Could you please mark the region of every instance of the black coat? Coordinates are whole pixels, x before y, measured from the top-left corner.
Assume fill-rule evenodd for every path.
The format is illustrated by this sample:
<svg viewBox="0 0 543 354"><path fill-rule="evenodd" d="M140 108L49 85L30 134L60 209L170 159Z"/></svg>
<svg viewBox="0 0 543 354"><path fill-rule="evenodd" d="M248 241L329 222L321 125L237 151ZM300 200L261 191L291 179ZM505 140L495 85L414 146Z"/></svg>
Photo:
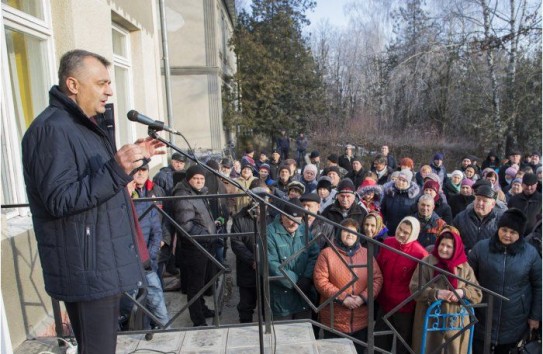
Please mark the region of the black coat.
<svg viewBox="0 0 543 354"><path fill-rule="evenodd" d="M542 268L541 259L535 248L531 247L521 238L513 244L507 247L500 243L498 237L495 233L491 238L479 242L468 255L469 262L481 286L507 297L509 302L495 298L493 306L491 340L493 344L517 343L524 334L528 332L528 319L541 321L542 281ZM479 321L475 327L475 337L481 340L484 339L486 308L478 308L475 315ZM488 302L488 295L484 293L483 303Z"/></svg>
<svg viewBox="0 0 543 354"><path fill-rule="evenodd" d="M346 217L343 216L342 210L337 200L333 204L329 205L322 213L322 216L338 224L342 221L347 218L351 218L357 221L361 225L364 218L368 213L354 201L347 213Z"/></svg>
<svg viewBox="0 0 543 354"><path fill-rule="evenodd" d="M254 248L255 250L255 240L254 232L257 231L255 225L255 219L247 212L252 206L252 204L241 209L233 218L231 233L246 233L250 232L254 234L243 236L234 236L230 237L232 250L236 256L236 275L237 285L241 287L256 287L256 273L253 268L253 264L255 261Z"/></svg>
<svg viewBox="0 0 543 354"><path fill-rule="evenodd" d="M475 197L476 196L470 195L472 196L465 196L461 194L456 194L458 195L451 196L450 200L448 200L448 203L451 208L452 215L453 219L457 215L462 211L466 209L466 207L474 201Z"/></svg>
<svg viewBox="0 0 543 354"><path fill-rule="evenodd" d="M418 199L419 189L418 185L416 183L412 182L408 189L404 190L400 190L392 184L385 186L384 191L384 197L381 206L381 211L384 217L383 220L389 231L389 235L394 235L396 231L396 228L401 220L406 216L410 216L412 213L412 208L416 203Z"/></svg>
<svg viewBox="0 0 543 354"><path fill-rule="evenodd" d="M526 230L526 235L534 228L538 221L538 216L540 216L542 212L542 194L536 191L536 192L529 196L527 196L523 193L518 194L514 196L509 200L508 207L511 208L517 208L524 212L528 219Z"/></svg>
<svg viewBox="0 0 543 354"><path fill-rule="evenodd" d="M50 90L50 105L32 123L23 138L22 147L24 175L46 290L51 297L59 300L73 302L96 300L142 286L145 277L136 246L134 221L130 198L125 186L132 180L114 159L115 148L106 131L92 123L76 104L59 90L57 85Z"/></svg>
<svg viewBox="0 0 543 354"><path fill-rule="evenodd" d="M471 204L463 211L456 216L453 221L453 224L459 231L465 247L466 252L473 248L476 243L482 240L489 238L497 232L499 219L505 210L495 207L483 220L479 220L473 209L473 204Z"/></svg>
<svg viewBox="0 0 543 354"><path fill-rule="evenodd" d="M358 189L361 185L364 179L365 171L362 167L359 172L352 170L344 177L351 179L352 180L355 187L356 188Z"/></svg>

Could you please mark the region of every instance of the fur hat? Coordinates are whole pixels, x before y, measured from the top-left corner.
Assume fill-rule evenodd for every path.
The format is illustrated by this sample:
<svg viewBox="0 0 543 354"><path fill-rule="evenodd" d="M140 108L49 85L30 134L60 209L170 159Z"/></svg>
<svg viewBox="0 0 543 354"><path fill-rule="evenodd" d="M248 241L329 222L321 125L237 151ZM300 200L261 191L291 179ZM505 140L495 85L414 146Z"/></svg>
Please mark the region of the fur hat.
<svg viewBox="0 0 543 354"><path fill-rule="evenodd" d="M188 168L187 172L186 170L186 175L185 177L188 182L192 177L193 177L198 174L204 176L205 178L206 173L206 169L203 167L197 164Z"/></svg>
<svg viewBox="0 0 543 354"><path fill-rule="evenodd" d="M331 167L327 167L323 173L323 174L328 175L329 172L334 172L340 176L340 171L338 166L329 166Z"/></svg>
<svg viewBox="0 0 543 354"><path fill-rule="evenodd" d="M337 189L337 193L350 193L354 194L356 190L354 184L351 179L347 178L343 178L338 184Z"/></svg>
<svg viewBox="0 0 543 354"><path fill-rule="evenodd" d="M312 164L307 164L304 168L304 173L307 169L308 171L312 171L316 174L317 174L318 170L316 165Z"/></svg>
<svg viewBox="0 0 543 354"><path fill-rule="evenodd" d="M312 160L313 159L320 156L320 154L318 150L315 150L311 152L309 156Z"/></svg>
<svg viewBox="0 0 543 354"><path fill-rule="evenodd" d="M270 165L269 165L265 163L264 163L260 165L259 170L262 169L266 169L269 173L270 171Z"/></svg>
<svg viewBox="0 0 543 354"><path fill-rule="evenodd" d="M301 195L305 193L305 187L301 182L297 181L291 181L287 186L287 190L294 189L299 191Z"/></svg>
<svg viewBox="0 0 543 354"><path fill-rule="evenodd" d="M290 175L290 169L288 165L286 164L281 164L278 169L278 173L279 175L282 170L287 170L289 173Z"/></svg>
<svg viewBox="0 0 543 354"><path fill-rule="evenodd" d="M507 227L514 230L518 232L520 236L523 236L525 232L527 223L527 218L525 214L520 210L516 208L512 208L505 211L501 217L498 222L498 228Z"/></svg>
<svg viewBox="0 0 543 354"><path fill-rule="evenodd" d="M330 193L332 187L332 183L330 178L326 176L321 176L318 181L316 190L323 188L327 188Z"/></svg>

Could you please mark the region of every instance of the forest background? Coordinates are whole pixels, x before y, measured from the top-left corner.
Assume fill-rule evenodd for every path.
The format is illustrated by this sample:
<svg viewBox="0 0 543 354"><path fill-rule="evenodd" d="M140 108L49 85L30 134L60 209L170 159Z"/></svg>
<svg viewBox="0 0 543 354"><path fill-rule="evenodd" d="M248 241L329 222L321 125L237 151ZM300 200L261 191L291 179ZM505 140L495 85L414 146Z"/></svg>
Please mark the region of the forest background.
<svg viewBox="0 0 543 354"><path fill-rule="evenodd" d="M239 153L251 144L256 150L272 148L274 137L284 128L292 138L304 131L310 142L310 149L320 150L322 155L341 152L346 143L355 144L363 154L377 150L380 145L387 144L396 157L410 156L420 164L427 163L436 151L445 152L445 161L458 162L462 155L471 154L484 159L491 149L503 158L510 148L517 148L524 152L541 151L542 125L541 1L523 0L352 0L344 7L349 22L339 28L324 22L309 27L308 13L314 9L316 0L237 0L238 16L234 36L230 44L237 54L238 74L226 79L223 88L224 123L227 129L237 132Z"/></svg>

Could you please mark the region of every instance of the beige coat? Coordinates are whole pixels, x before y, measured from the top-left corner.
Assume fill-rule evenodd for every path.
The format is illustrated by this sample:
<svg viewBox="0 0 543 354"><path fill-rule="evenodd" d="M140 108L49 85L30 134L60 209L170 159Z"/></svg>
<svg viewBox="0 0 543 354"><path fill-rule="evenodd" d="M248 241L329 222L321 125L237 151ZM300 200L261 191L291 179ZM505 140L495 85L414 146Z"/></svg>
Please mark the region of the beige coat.
<svg viewBox="0 0 543 354"><path fill-rule="evenodd" d="M416 306L413 330L413 343L412 347L415 353L420 353L421 351L424 318L428 307L436 300L436 291L442 289L448 289L448 283L443 279L439 279L433 283L415 298L416 302ZM451 331L441 332L427 332L426 349L425 353L429 353L454 335L459 331ZM429 267L423 267L420 280L419 277L419 264L413 275L410 284L410 290L412 294L417 291L419 284L423 285L430 281L434 276L434 270ZM469 342L469 331L467 331L448 344L447 353L452 354L466 354ZM482 298L482 294L481 290L475 287L459 281L458 288L464 290L465 294L464 298L469 300L473 304L481 303ZM467 262L456 267L456 275L473 283L478 284L472 269ZM442 313L453 313L460 311L460 306L455 303L450 303L443 301L441 308ZM436 265L438 261L433 255L429 255L422 260L432 265ZM469 323L469 319L465 319L466 323Z"/></svg>

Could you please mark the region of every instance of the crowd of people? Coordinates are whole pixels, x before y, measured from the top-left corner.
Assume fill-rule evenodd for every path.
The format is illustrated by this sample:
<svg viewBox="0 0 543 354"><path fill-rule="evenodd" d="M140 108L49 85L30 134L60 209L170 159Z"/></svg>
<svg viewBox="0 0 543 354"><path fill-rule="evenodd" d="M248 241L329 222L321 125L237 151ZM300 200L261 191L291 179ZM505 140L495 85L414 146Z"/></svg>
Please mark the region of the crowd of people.
<svg viewBox="0 0 543 354"><path fill-rule="evenodd" d="M522 162L518 151L511 151L508 160L501 163L492 152L479 168L473 157L465 157L452 172L447 173L442 152L434 154L432 160L416 169L413 159L405 157L396 162L386 145L373 158L373 165L366 168L352 145L346 145L344 155L331 154L321 163L319 151L299 152L296 159L289 159L279 142L270 155L263 149L258 155L249 147L238 163L227 158L206 163L219 172L227 193L240 193L245 188L275 196L270 202L289 216L268 206L265 220L260 220L260 212L249 196L226 198L219 214L200 208L208 217L206 221L180 208L181 201L174 205L175 218L190 235L197 235L203 228L206 234L213 234L205 225L227 225L227 233L257 233L259 221L267 225L269 276L283 276L283 280L270 282L270 303L275 320L312 318L363 341L367 340L368 313L367 302L375 300L375 330L391 330L381 318L390 311L396 311L387 319L410 348L421 351L421 325L428 306L434 301L441 300L442 312L458 312L466 303L477 304L488 297L481 286L511 299L495 305L492 323L492 342L495 353L507 353L527 332L539 328L541 316L541 166L537 152ZM256 307L256 261L254 236L232 237L229 242L236 257L236 278L240 296L238 310L240 323L252 322ZM203 187L216 177L197 165L172 173L185 176L175 189L190 184L196 170L204 181L195 193L208 193ZM181 273L196 274L200 288L210 277L194 270L198 250L181 246L180 255L190 249L191 255L177 257L189 261L181 267ZM401 353L408 352L405 343L384 335L376 337L376 346ZM474 348L483 348L485 310L477 308ZM429 350L436 348L459 331L428 335L424 346ZM448 343L449 352L464 353L469 339L469 330ZM203 306L199 316L191 317L195 326L206 325L205 317L214 313ZM333 321L329 304L317 314L312 312L307 297L316 307L332 298L334 308ZM372 276L368 275L368 252L368 237L380 242L373 245ZM440 273L423 263L437 267L458 277L442 277L422 288ZM217 241L197 239L212 254L216 254ZM373 295L368 297L368 280L373 281ZM421 262L397 255L399 251L414 257ZM301 220L305 210L309 212L306 223ZM336 335L325 330L322 335L328 338ZM242 189L237 188L226 177L233 179ZM154 179L160 184L161 171ZM500 180L500 170L507 177ZM362 352L364 347L357 345L357 351ZM412 294L414 299L403 304ZM182 283L192 281L182 277ZM505 279L519 279L513 283Z"/></svg>
<svg viewBox="0 0 543 354"><path fill-rule="evenodd" d="M495 299L490 322L493 353L507 353L527 332L541 328L541 172L540 153L523 156L513 149L504 162L491 152L480 167L473 157L467 155L451 173L447 173L442 152L435 153L429 163L418 166L409 156L396 161L386 145L368 167L350 144L342 155L332 153L322 162L318 150L308 151L309 143L303 133L296 138L296 159L289 158L290 138L283 130L270 155L262 149L256 159L254 149L248 148L239 162L225 158L189 166L182 154L172 154L169 165L150 178L147 164L154 155L165 153L162 142L149 138L116 148L112 120L105 104L112 93L108 59L85 50L74 50L62 55L59 70L59 85L50 89L50 106L34 120L22 140L24 175L47 293L64 302L81 353L114 353L121 309L129 308L122 293L136 296L146 288L146 305L154 316L143 324L144 328L165 327L170 321L165 307L161 281L165 275L180 276L181 290L188 297L190 318L194 326L207 326L206 318L219 315L198 295L211 292L218 263L224 265L228 233L235 258L240 299L238 309L240 323L253 322L261 255L255 253L257 239L247 235L260 232L260 224L266 224L268 273L278 278L270 283L270 304L274 320L311 318L362 341L366 341L368 323L375 320L375 329L389 330L388 321L403 340L394 342L394 336L376 336L377 346L401 353L424 346L430 351L458 333L431 334L423 344L420 323L430 302L442 301L442 311L455 312L468 301L472 304L488 301L487 288L509 300ZM234 194L248 190L273 196L265 214L251 197L212 198L212 194ZM473 352L481 352L488 313L485 308L477 308ZM469 336L465 333L449 341L450 352L464 353ZM180 197L163 202L136 199L163 196ZM159 208L176 221L180 229L174 228ZM370 318L368 302L377 307L375 318ZM310 302L324 308L317 314L311 310ZM336 333L324 331L324 337L334 337ZM357 343L358 353L365 349Z"/></svg>

